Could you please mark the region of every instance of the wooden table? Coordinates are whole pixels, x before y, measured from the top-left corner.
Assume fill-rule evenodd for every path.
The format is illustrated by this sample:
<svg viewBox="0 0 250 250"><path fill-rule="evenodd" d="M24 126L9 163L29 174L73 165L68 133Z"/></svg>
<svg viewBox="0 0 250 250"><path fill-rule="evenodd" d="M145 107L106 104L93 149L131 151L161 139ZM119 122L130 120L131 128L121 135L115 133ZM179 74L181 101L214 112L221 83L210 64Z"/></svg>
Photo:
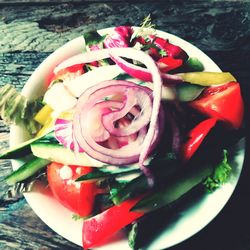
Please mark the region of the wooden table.
<svg viewBox="0 0 250 250"><path fill-rule="evenodd" d="M177 35L189 41L204 51L220 66L223 71L230 71L241 83L246 109L246 126L249 127L250 79L250 1L242 1L139 1L135 4L130 1L107 1L103 0L95 1L27 1L23 0L13 1L1 0L0 8L0 86L10 82L20 90L36 67L53 51L69 40L80 35L88 30L127 24L139 25L142 19L150 13L157 28ZM198 250L202 249L225 250L245 250L250 249L250 182L249 157L247 156L239 183L231 199L222 211L206 228L190 239L171 249L176 250L191 249ZM55 233L40 220L29 207L24 198L9 199L6 194L8 188L4 183L0 182L0 249L44 249L81 249ZM0 150L6 149L8 145L9 128L0 123ZM0 181L11 171L11 162L2 160L0 164ZM247 155L249 155L249 138L247 134Z"/></svg>

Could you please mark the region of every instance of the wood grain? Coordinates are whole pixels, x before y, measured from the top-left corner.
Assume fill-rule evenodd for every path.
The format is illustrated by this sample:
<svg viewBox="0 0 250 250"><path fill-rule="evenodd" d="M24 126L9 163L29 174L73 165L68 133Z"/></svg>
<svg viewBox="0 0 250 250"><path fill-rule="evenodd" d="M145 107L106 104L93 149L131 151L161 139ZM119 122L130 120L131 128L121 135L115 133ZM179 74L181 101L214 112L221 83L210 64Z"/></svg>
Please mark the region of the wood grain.
<svg viewBox="0 0 250 250"><path fill-rule="evenodd" d="M0 52L21 51L28 51L51 52L66 42L80 35L89 30L127 24L139 25L143 18L151 13L153 21L159 29L175 34L197 45L204 50L210 49L215 51L222 50L229 50L237 46L244 45L249 49L249 44L244 41L249 38L250 33L249 16L250 2L212 2L183 1L181 9L178 1L172 1L166 4L166 1L155 1L153 5L151 1L140 3L131 3L125 1L121 3L106 2L93 4L89 3L78 4L74 3L53 4L49 6L46 5L41 7L21 5L17 9L14 7L3 7L0 12L0 28L2 36L0 40Z"/></svg>

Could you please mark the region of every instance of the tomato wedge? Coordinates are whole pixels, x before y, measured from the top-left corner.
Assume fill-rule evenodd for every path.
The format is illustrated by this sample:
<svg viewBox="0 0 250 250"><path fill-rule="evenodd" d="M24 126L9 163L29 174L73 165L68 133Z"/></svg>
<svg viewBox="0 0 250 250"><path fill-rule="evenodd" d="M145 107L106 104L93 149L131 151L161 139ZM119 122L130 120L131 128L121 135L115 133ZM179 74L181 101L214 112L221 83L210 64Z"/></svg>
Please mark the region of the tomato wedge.
<svg viewBox="0 0 250 250"><path fill-rule="evenodd" d="M67 166L60 163L52 162L47 168L47 175L49 186L52 192L54 197L63 205L69 209L73 212L83 217L87 216L91 214L93 209L95 199L95 195L97 194L98 190L95 182L74 182L77 178L92 171L92 167L87 167L71 165Z"/></svg>
<svg viewBox="0 0 250 250"><path fill-rule="evenodd" d="M83 248L88 249L98 245L107 238L111 236L115 233L121 229L134 221L145 214L142 212L133 212L129 210L143 197L141 197L125 201L119 205L114 206L95 216L88 219L84 221L83 226Z"/></svg>
<svg viewBox="0 0 250 250"><path fill-rule="evenodd" d="M216 118L219 120L223 121L230 127L236 129L240 128L242 124L244 111L243 100L241 94L240 86L238 82L229 82L229 83L222 85L208 88L203 92L202 96L195 100L190 102L190 106L207 117Z"/></svg>

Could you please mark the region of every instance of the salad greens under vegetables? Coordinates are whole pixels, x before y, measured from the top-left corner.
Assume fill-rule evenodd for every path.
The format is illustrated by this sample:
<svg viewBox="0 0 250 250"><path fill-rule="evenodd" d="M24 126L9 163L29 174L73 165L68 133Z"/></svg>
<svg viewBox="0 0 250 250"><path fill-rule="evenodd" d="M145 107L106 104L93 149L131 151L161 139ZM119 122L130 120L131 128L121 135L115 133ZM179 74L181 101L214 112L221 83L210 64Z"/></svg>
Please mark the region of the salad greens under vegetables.
<svg viewBox="0 0 250 250"><path fill-rule="evenodd" d="M96 30L84 34L86 50L62 62L50 73L45 83L47 90L43 97L43 102L37 101L29 102L10 85L6 85L1 89L0 116L7 122L26 126L33 138L4 152L0 158L15 159L29 155L30 160L4 179L8 184L20 187L20 183L25 186L45 175L51 191L56 199L75 214L74 219L83 219L83 249L94 248L122 228L132 229L129 235L129 245L136 250L144 244L140 235L142 230L151 218L155 219L164 210L177 206L198 188L212 192L228 181L232 167L228 160L229 149L242 136L241 131L244 110L239 84L229 72L205 72L202 62L197 58L190 57L184 49L159 36L147 17L139 30L129 26L117 26L110 34L100 35Z"/></svg>

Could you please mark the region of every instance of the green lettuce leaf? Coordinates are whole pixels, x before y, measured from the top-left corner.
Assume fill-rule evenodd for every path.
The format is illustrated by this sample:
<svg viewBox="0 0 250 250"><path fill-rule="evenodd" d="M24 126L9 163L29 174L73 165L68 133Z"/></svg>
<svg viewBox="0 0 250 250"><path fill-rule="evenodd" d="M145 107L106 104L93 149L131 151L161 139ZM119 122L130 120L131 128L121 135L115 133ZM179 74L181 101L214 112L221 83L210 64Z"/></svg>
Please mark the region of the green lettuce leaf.
<svg viewBox="0 0 250 250"><path fill-rule="evenodd" d="M228 181L228 179L232 170L232 168L229 163L227 154L228 156L227 150L224 150L223 153L223 160L216 166L212 175L207 178L204 182L204 184L208 191L212 192Z"/></svg>
<svg viewBox="0 0 250 250"><path fill-rule="evenodd" d="M11 84L7 84L0 89L0 117L5 123L9 125L13 124L18 125L24 125L28 132L33 135L37 133L40 128L40 124L33 119L33 118L37 112L41 109L42 106L40 102L36 101L30 101L25 97L20 94Z"/></svg>

